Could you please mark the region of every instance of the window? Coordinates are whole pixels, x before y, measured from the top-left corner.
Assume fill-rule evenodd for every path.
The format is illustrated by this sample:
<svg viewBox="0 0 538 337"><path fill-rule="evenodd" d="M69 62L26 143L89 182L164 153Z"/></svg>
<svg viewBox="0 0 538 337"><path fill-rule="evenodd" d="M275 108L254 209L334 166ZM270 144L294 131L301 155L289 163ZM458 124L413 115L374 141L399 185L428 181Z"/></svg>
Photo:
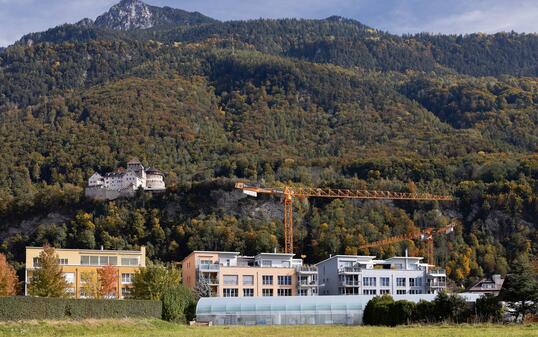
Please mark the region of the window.
<svg viewBox="0 0 538 337"><path fill-rule="evenodd" d="M243 296L246 297L253 297L254 295L254 289L250 288L244 288L243 291Z"/></svg>
<svg viewBox="0 0 538 337"><path fill-rule="evenodd" d="M129 298L131 294L131 289L127 287L123 287L122 286L121 291L122 298Z"/></svg>
<svg viewBox="0 0 538 337"><path fill-rule="evenodd" d="M117 265L117 257L115 256L81 256L80 264L83 265L91 265L95 266L100 265ZM65 259L66 264L67 264L67 259Z"/></svg>
<svg viewBox="0 0 538 337"><path fill-rule="evenodd" d="M223 283L226 285L237 285L238 283L238 276L236 275L223 275Z"/></svg>
<svg viewBox="0 0 538 337"><path fill-rule="evenodd" d="M208 265L212 264L212 261L210 260L200 260L200 264L203 265Z"/></svg>
<svg viewBox="0 0 538 337"><path fill-rule="evenodd" d="M376 278L374 277L363 277L363 286L376 286Z"/></svg>
<svg viewBox="0 0 538 337"><path fill-rule="evenodd" d="M287 275L289 276L278 276L278 284L281 285L290 285L292 284L292 280L291 276Z"/></svg>
<svg viewBox="0 0 538 337"><path fill-rule="evenodd" d="M137 258L127 258L123 257L122 259L121 257L121 265L126 266L138 266L139 264L139 259Z"/></svg>
<svg viewBox="0 0 538 337"><path fill-rule="evenodd" d="M262 289L262 296L268 297L269 296L273 296L273 289Z"/></svg>
<svg viewBox="0 0 538 337"><path fill-rule="evenodd" d="M58 263L61 265L68 265L68 259L66 258L60 258L59 260L58 258Z"/></svg>
<svg viewBox="0 0 538 337"><path fill-rule="evenodd" d="M99 265L117 265L117 257L113 256L100 256L99 259Z"/></svg>
<svg viewBox="0 0 538 337"><path fill-rule="evenodd" d="M421 286L423 285L422 278L423 277L420 277L416 278L416 286L422 287Z"/></svg>
<svg viewBox="0 0 538 337"><path fill-rule="evenodd" d="M272 285L273 283L273 276L271 275L263 275L262 278L262 284L265 285Z"/></svg>
<svg viewBox="0 0 538 337"><path fill-rule="evenodd" d="M308 290L306 289L300 289L299 296L308 296Z"/></svg>
<svg viewBox="0 0 538 337"><path fill-rule="evenodd" d="M397 295L404 295L406 294L406 290L400 289L397 290Z"/></svg>
<svg viewBox="0 0 538 337"><path fill-rule="evenodd" d="M380 291L380 295L390 294L390 290L388 289L381 289Z"/></svg>
<svg viewBox="0 0 538 337"><path fill-rule="evenodd" d="M272 261L270 260L262 260L262 267L272 267Z"/></svg>
<svg viewBox="0 0 538 337"><path fill-rule="evenodd" d="M388 277L381 277L381 285L382 287L386 287L390 286L390 278Z"/></svg>
<svg viewBox="0 0 538 337"><path fill-rule="evenodd" d="M238 289L236 288L224 288L223 291L223 297L238 297Z"/></svg>
<svg viewBox="0 0 538 337"><path fill-rule="evenodd" d="M63 273L63 275L66 281L70 284L74 284L75 282L75 273Z"/></svg>
<svg viewBox="0 0 538 337"><path fill-rule="evenodd" d="M412 288L409 292L409 294L422 294L422 290L418 289L417 290L413 289Z"/></svg>
<svg viewBox="0 0 538 337"><path fill-rule="evenodd" d="M33 264L34 268L37 268L41 266L40 260L39 257L34 257L33 260Z"/></svg>
<svg viewBox="0 0 538 337"><path fill-rule="evenodd" d="M135 274L129 273L122 273L121 276L122 284L128 284L132 283L132 279L134 275Z"/></svg>
<svg viewBox="0 0 538 337"><path fill-rule="evenodd" d="M243 285L253 285L254 283L254 276L252 275L244 275L243 278Z"/></svg>
<svg viewBox="0 0 538 337"><path fill-rule="evenodd" d="M374 289L364 289L363 292L364 295L376 295L376 290Z"/></svg>
<svg viewBox="0 0 538 337"><path fill-rule="evenodd" d="M409 285L410 287L414 287L415 285L415 279L413 278L409 278Z"/></svg>
<svg viewBox="0 0 538 337"><path fill-rule="evenodd" d="M406 279L404 278L396 278L398 288L399 287L405 287L406 285Z"/></svg>
<svg viewBox="0 0 538 337"><path fill-rule="evenodd" d="M292 296L292 294L291 289L278 289L277 291L277 295L280 296Z"/></svg>

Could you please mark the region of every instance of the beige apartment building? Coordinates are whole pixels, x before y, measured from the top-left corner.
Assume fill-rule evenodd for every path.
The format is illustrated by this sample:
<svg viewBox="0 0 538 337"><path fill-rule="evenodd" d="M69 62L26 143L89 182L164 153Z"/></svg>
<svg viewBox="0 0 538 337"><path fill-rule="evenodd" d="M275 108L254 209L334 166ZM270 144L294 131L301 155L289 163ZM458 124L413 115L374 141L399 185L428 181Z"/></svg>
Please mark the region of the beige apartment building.
<svg viewBox="0 0 538 337"><path fill-rule="evenodd" d="M317 295L318 289L316 267L304 266L301 259L294 259L294 254L272 253L261 253L255 256L241 256L239 252L194 251L181 262L183 283L188 287L192 289L202 286L211 289L211 296L218 297L246 297L269 296L308 296Z"/></svg>
<svg viewBox="0 0 538 337"><path fill-rule="evenodd" d="M117 298L121 299L127 297L132 286L132 278L135 272L141 267L145 267L145 247L141 247L140 251L118 250L95 250L73 249L55 249L65 278L71 286L69 290L73 297L78 298L86 298L81 286L81 274L84 272L96 272L100 268L107 265L117 266L118 271ZM26 247L25 295L28 295L28 285L31 281L33 271L39 267L39 254L43 251L43 247Z"/></svg>

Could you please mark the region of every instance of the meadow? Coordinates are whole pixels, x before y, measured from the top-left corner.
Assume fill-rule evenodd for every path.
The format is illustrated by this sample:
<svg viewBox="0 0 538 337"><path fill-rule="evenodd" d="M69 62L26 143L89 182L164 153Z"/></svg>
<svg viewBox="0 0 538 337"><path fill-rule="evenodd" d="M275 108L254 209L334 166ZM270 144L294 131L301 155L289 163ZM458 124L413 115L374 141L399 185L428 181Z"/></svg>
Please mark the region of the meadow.
<svg viewBox="0 0 538 337"><path fill-rule="evenodd" d="M433 336L467 337L476 336L486 336L490 337L503 336L538 336L538 325L462 325L406 326L391 328L384 327L342 326L263 326L250 327L236 326L190 327L157 320L139 320L128 319L124 320L52 321L5 322L0 324L0 336L13 337L50 337L79 336L135 337L139 336L152 337L185 336L193 337L204 336L283 336L365 336L388 337L397 336L401 337L414 336L428 337Z"/></svg>

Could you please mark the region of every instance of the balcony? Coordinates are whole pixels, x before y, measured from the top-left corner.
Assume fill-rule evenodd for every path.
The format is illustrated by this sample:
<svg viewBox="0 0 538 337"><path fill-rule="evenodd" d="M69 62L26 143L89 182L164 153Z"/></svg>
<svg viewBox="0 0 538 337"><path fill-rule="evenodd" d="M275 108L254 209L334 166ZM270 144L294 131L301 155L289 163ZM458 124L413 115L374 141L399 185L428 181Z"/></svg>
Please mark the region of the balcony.
<svg viewBox="0 0 538 337"><path fill-rule="evenodd" d="M340 281L340 285L346 287L356 287L360 286L360 281L354 280L343 280L345 281Z"/></svg>
<svg viewBox="0 0 538 337"><path fill-rule="evenodd" d="M295 268L298 273L317 273L318 271L317 267L315 266L299 266Z"/></svg>
<svg viewBox="0 0 538 337"><path fill-rule="evenodd" d="M317 286L318 284L316 280L299 280L298 282L298 286Z"/></svg>
<svg viewBox="0 0 538 337"><path fill-rule="evenodd" d="M220 265L218 264L199 264L197 268L198 268L199 271L204 272L218 272L220 269Z"/></svg>
<svg viewBox="0 0 538 337"><path fill-rule="evenodd" d="M437 282L428 282L428 287L431 288L446 288L447 283L444 281L439 281Z"/></svg>
<svg viewBox="0 0 538 337"><path fill-rule="evenodd" d="M339 273L345 273L343 274L350 273L359 273L363 270L359 267L342 267L339 269Z"/></svg>
<svg viewBox="0 0 538 337"><path fill-rule="evenodd" d="M198 281L198 283L205 283L211 286L214 286L219 285L219 280L216 278L200 278Z"/></svg>
<svg viewBox="0 0 538 337"><path fill-rule="evenodd" d="M433 268L428 271L429 276L430 275L441 276L446 276L446 270L442 268Z"/></svg>

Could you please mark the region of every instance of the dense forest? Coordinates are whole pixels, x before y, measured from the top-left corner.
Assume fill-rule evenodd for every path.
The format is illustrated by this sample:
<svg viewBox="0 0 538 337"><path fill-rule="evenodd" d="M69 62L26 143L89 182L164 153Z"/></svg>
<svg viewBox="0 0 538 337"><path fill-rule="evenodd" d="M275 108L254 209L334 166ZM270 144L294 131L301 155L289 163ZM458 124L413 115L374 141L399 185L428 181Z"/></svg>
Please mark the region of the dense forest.
<svg viewBox="0 0 538 337"><path fill-rule="evenodd" d="M446 268L455 285L467 285L477 278L495 273L507 274L514 259L537 254L538 182L538 67L538 36L531 34L502 33L459 36L430 35L394 36L343 18L333 17L323 20L262 20L207 23L124 31L110 30L85 21L26 36L0 53L0 248L22 272L25 246L49 244L60 247L125 249L146 245L152 260L179 261L194 249L236 250L248 254L280 248L283 243L281 201L269 197L247 198L233 188L234 180L243 179L269 186L286 184L325 187L427 192L455 195L455 202L386 202L329 200L295 200L295 251L311 263L333 254L377 254L381 257L400 254L407 248L412 255L425 254L425 243L409 241L369 251L357 250L361 244L422 228L446 225L454 217L462 220L452 235L436 238L436 262ZM135 198L108 202L95 202L82 197L86 180L94 171L105 172L126 164L133 156L166 172L167 193L153 197L140 191Z"/></svg>

